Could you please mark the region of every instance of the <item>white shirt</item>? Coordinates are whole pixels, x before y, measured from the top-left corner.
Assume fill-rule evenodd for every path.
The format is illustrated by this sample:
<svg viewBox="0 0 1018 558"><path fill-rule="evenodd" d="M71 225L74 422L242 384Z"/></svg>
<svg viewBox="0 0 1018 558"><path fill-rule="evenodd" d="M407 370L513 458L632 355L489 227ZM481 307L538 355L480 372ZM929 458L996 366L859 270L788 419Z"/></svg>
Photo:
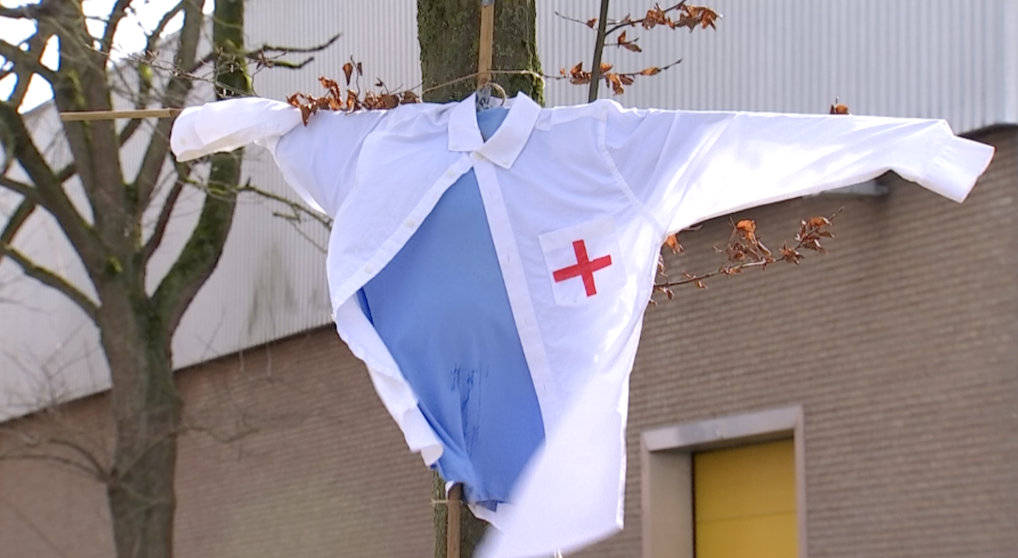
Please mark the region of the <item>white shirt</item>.
<svg viewBox="0 0 1018 558"><path fill-rule="evenodd" d="M541 409L547 439L518 481L513 504L488 517L498 527L483 544L483 556L542 556L577 548L614 533L622 527L628 380L655 274L658 250L667 234L704 220L751 207L863 182L890 170L954 201L962 201L991 160L994 148L954 136L944 121L869 117L632 110L605 99L588 105L545 109L520 94L497 132L485 143L478 130L473 98L449 105L404 105L392 110L351 114L319 113L303 128L299 112L283 103L261 99L229 100L186 110L173 126L172 147L181 161L255 142L269 148L289 184L311 205L335 218L326 265L338 334L367 366L380 398L402 430L410 448L432 464L443 449L418 408L415 395L356 301L356 292L394 257L450 185L470 169L474 169L515 321Z"/></svg>

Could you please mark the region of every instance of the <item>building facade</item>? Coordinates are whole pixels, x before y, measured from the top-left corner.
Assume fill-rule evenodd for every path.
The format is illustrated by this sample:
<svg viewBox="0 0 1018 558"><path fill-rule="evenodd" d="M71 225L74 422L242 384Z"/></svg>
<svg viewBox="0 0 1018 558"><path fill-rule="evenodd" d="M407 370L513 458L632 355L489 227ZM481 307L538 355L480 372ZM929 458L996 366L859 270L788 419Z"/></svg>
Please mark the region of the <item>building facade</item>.
<svg viewBox="0 0 1018 558"><path fill-rule="evenodd" d="M838 213L828 255L809 257L798 267L785 264L676 291L676 298L648 310L631 386L626 526L622 533L576 555L595 557L663 556L994 557L1018 555L1018 407L1015 194L1018 158L1018 7L1008 0L962 1L835 2L718 0L711 5L726 15L718 33L647 34L641 41L650 64L664 64L672 51L685 58L675 69L632 86L620 102L674 108L823 112L836 94L857 113L947 118L956 130L997 147L996 159L964 205L955 204L894 177L881 178L882 195L824 195L758 208L734 217L756 219L763 242L774 248L795 235L801 218ZM223 262L175 340L188 416L178 462L177 556L430 556L433 542L431 477L378 402L366 374L329 327L321 253L283 223L271 221L265 206L244 207ZM376 25L366 3L300 3L248 0L251 43L314 42L342 30L345 39L304 72L255 76L259 94L279 98L298 90L313 91L318 73L335 73L351 53L389 83L417 83L413 3L391 0L376 8L394 17L387 25ZM0 556L109 556L113 552L104 492L96 480L40 462L0 461ZM1 432L25 435L61 429L100 449L110 444L100 380L58 412L29 414L0 424ZM540 37L547 74L588 57L590 31L553 15L577 9L572 2L541 3ZM729 231L727 218L681 236L687 252L668 261L671 273L713 270ZM562 82L549 85L549 104L577 103L585 93ZM286 188L257 153L248 172L279 192ZM648 8L637 1L619 2L619 15ZM626 53L617 65L647 63Z"/></svg>

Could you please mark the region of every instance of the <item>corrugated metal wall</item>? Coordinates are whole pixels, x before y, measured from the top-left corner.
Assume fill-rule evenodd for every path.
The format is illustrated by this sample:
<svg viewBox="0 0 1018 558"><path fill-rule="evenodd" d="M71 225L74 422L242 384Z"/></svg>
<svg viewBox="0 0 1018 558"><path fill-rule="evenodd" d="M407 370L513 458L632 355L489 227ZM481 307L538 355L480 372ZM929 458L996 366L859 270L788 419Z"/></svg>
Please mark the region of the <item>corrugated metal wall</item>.
<svg viewBox="0 0 1018 558"><path fill-rule="evenodd" d="M1018 2L1011 0L713 0L705 2L724 15L717 31L630 30L628 38L639 37L645 53L607 52L605 57L625 69L664 64L682 57L682 64L654 78L640 82L618 100L628 105L686 109L800 112L824 112L837 95L858 114L948 119L956 130L965 131L996 124L1018 122L1013 114L1018 94L1013 81L1018 72L1015 64ZM553 15L555 9L583 19L597 15L596 2L540 2L541 55L547 69L565 68L582 59L588 68L594 32ZM640 14L652 2L615 0L611 13L616 17ZM586 99L584 94L551 86L550 103L575 103Z"/></svg>
<svg viewBox="0 0 1018 558"><path fill-rule="evenodd" d="M706 2L724 15L718 31L629 30L629 39L638 38L644 54L609 49L605 59L625 71L684 59L680 65L656 77L639 79L619 100L625 105L693 109L824 112L837 95L858 114L946 118L958 132L1018 122L1018 1L1009 0L712 0ZM243 198L221 264L186 316L174 340L176 366L186 366L329 323L330 315L323 263L327 232L315 222L295 225L271 214L286 208L261 199ZM255 87L261 96L282 99L295 91L318 92L318 75L340 76L342 64L352 55L365 64L365 86L379 76L392 88L416 86L420 81L416 27L416 3L412 0L333 1L248 0L247 23L250 44L315 45L340 32L339 41L301 71L264 70L255 76ZM24 278L11 283L8 262L0 284L1 331L0 360L0 419L24 411L14 388L24 389L26 376L58 386L62 394L79 395L102 389L108 381L93 328L75 309ZM553 74L582 60L588 68L595 33L586 27L554 16L555 10L584 20L597 15L598 1L538 0L539 48L546 73ZM263 150L248 149L247 173L256 186L289 196L289 191ZM170 246L153 261L154 276L167 267L196 215L199 197L176 212L184 224L167 235ZM548 82L547 101L552 105L583 102L587 90L561 81ZM64 242L49 224L40 223L33 235L33 251L66 251ZM614 0L612 17L639 16L653 3L649 0ZM9 304L1 299L14 293L19 300L46 301L42 304Z"/></svg>

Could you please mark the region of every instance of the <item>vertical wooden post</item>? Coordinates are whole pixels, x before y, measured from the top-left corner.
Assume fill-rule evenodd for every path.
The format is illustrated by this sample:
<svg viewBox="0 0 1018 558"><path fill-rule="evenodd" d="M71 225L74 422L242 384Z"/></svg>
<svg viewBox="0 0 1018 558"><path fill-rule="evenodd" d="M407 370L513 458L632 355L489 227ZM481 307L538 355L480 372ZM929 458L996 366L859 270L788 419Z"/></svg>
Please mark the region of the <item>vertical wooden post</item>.
<svg viewBox="0 0 1018 558"><path fill-rule="evenodd" d="M462 484L455 484L450 490L447 499L447 558L460 558L461 530L461 516Z"/></svg>
<svg viewBox="0 0 1018 558"><path fill-rule="evenodd" d="M481 11L480 39L478 53L478 65L477 86L481 87L489 82L493 56L494 26L494 0L482 0Z"/></svg>

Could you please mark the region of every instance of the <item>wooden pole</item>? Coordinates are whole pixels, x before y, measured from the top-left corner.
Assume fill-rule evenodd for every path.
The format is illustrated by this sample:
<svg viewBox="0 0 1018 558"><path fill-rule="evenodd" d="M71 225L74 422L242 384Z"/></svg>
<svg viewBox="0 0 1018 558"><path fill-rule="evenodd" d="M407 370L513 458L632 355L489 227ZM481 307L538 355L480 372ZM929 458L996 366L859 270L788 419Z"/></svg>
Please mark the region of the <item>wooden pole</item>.
<svg viewBox="0 0 1018 558"><path fill-rule="evenodd" d="M162 108L158 109L119 110L109 111L86 111L66 112L60 113L60 120L65 122L72 121L89 121L123 119L158 118L172 118L179 114L182 110L177 108Z"/></svg>
<svg viewBox="0 0 1018 558"><path fill-rule="evenodd" d="M457 483L450 490L447 499L447 558L460 558L461 530L461 515L462 485Z"/></svg>
<svg viewBox="0 0 1018 558"><path fill-rule="evenodd" d="M477 85L479 89L490 82L493 56L494 28L494 0L481 0L481 18L478 54ZM461 537L462 485L458 483L453 485L448 494L446 503L447 509L447 539L446 558L461 558Z"/></svg>
<svg viewBox="0 0 1018 558"><path fill-rule="evenodd" d="M490 72L492 68L494 32L494 0L482 0L481 13L480 39L479 43L478 60L478 68L477 85L480 87L488 83L491 79Z"/></svg>

